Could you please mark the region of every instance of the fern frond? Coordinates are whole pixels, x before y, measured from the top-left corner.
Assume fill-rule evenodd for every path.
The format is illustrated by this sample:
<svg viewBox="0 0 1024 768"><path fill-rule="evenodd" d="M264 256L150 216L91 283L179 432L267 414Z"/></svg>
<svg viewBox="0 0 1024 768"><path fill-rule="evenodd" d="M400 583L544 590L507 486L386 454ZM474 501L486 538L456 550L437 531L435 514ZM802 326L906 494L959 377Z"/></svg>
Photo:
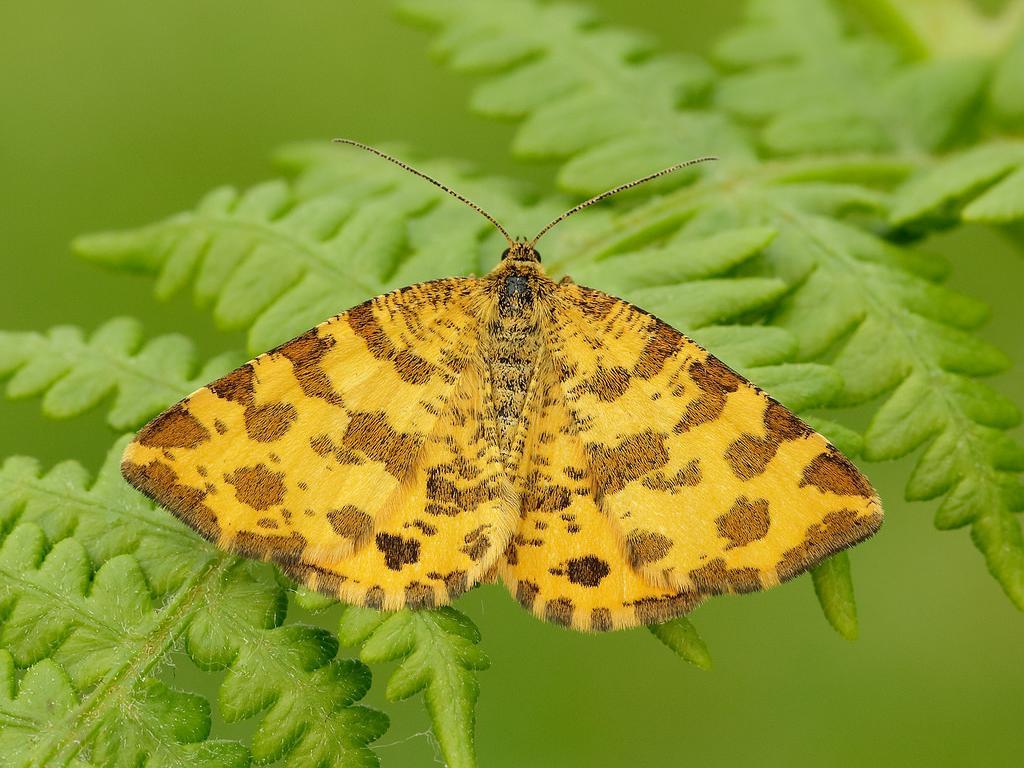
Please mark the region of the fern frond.
<svg viewBox="0 0 1024 768"><path fill-rule="evenodd" d="M971 0L931 0L925 3L907 3L900 0L841 0L841 5L852 6L879 31L914 58L934 58L960 56L991 56L1005 51L1020 31L1020 26L1024 18L1024 4L1016 0L1009 2L997 13L984 10Z"/></svg>
<svg viewBox="0 0 1024 768"><path fill-rule="evenodd" d="M696 155L716 154L735 164L750 153L731 123L699 107L710 83L711 69L696 57L653 55L651 43L637 34L597 25L594 13L577 6L521 0L489 4L450 0L414 0L400 3L401 10L414 21L442 27L434 49L450 66L461 71L491 73L488 81L475 90L472 103L477 110L491 116L523 120L512 145L517 153L529 157L572 157L558 173L561 187L577 192L597 192Z"/></svg>
<svg viewBox="0 0 1024 768"><path fill-rule="evenodd" d="M118 465L124 442L116 444L94 485L80 466L70 461L42 475L32 459L10 458L0 469L0 515L6 535L0 554L0 643L19 666L37 670L47 685L33 689L24 706L47 694L62 702L63 713L44 722L25 753L25 765L65 765L81 753L103 756L100 765L186 764L193 751L214 761L222 752L236 762L249 759L242 747L202 742L209 728L209 705L193 696L172 692L153 677L179 642L201 668L229 670L221 687L221 712L228 721L262 715L250 752L258 761L281 760L287 766L374 766L377 760L366 746L387 728L383 714L353 705L369 687L369 671L356 661L334 659L338 642L322 629L284 624L286 597L270 566L241 560L217 551L130 489L121 481ZM149 715L166 712L167 728L153 728ZM19 726L12 720L3 722L0 739Z"/></svg>
<svg viewBox="0 0 1024 768"><path fill-rule="evenodd" d="M946 158L909 179L895 194L891 217L892 223L917 229L950 226L959 220L1000 224L1024 218L1024 142L995 141L982 144Z"/></svg>
<svg viewBox="0 0 1024 768"><path fill-rule="evenodd" d="M1003 125L1018 129L1024 124L1024 22L1019 21L1024 14L1024 3L1016 2L1012 6L1013 10L1007 9L1006 13L1016 13L1018 17L1017 24L1006 28L1015 29L1015 36L1005 47L1005 52L994 71L989 90L989 100L995 120Z"/></svg>
<svg viewBox="0 0 1024 768"><path fill-rule="evenodd" d="M240 354L227 353L211 360L197 370L194 344L184 336L174 334L161 336L142 343L142 325L132 318L116 318L106 322L87 338L82 330L73 326L58 326L45 333L0 331L0 376L10 375L6 390L7 397L14 398L43 395L43 413L53 418L65 418L88 411L113 393L114 398L107 417L108 423L118 431L135 428L183 395L218 377L243 361Z"/></svg>
<svg viewBox="0 0 1024 768"><path fill-rule="evenodd" d="M358 607L346 607L341 617L338 634L344 644L361 646L360 659L369 664L400 661L387 683L386 694L390 701L403 700L421 691L447 766L454 768L470 768L476 765L474 742L475 704L480 690L474 672L488 668L489 660L479 645L479 631L469 618L451 607L427 611L405 611L389 614Z"/></svg>
<svg viewBox="0 0 1024 768"><path fill-rule="evenodd" d="M833 10L826 3L763 0L752 4L752 23L719 46L719 55L744 72L726 78L714 88L716 105L760 126L761 141L771 152L892 150L901 153L894 158L853 155L755 162L752 147L739 152L743 162L716 166L691 186L672 191L618 216L582 242L565 240L561 267L572 274L620 255L743 228L766 227L776 233L754 260L738 268L744 277L781 280L789 291L775 307L770 302L760 308L770 322L788 331L797 342L797 361L830 361L842 379L841 390L832 389L834 405L862 403L899 388L882 402L863 444L866 459L893 459L928 443L914 474L932 479L920 489L913 479L907 489L911 499L940 496L962 515L939 515L940 527L970 522L991 569L1014 602L1023 607L1021 529L1010 515L1018 495L1016 450L1001 431L1016 423L1016 409L976 380L1006 368L1005 357L968 332L985 320L985 306L938 285L946 270L940 261L882 239L889 213L887 198L865 184L889 186L914 170L914 163L900 159L909 151L941 147L958 133L980 86L972 62L935 61L906 66L878 43L845 35ZM467 0L410 0L402 5L440 27L444 47L458 60L463 29L473 29L475 47L540 36L559 8L525 0L515 3L517 18L483 23L479 6ZM585 125L604 125L606 115L635 110L635 93L607 88L599 109L579 109L557 129L562 135L580 131L580 142L551 145L552 153L566 158L563 172L592 148ZM515 79L534 66L534 58L515 57L482 85L492 103L516 96ZM996 149L995 167L978 181L966 161L953 193L1005 174L1009 160ZM562 25L560 46L580 51L595 32L580 25ZM538 99L508 113L529 123L556 99L542 90ZM607 81L629 69L630 63L606 57L600 77ZM938 446L958 445L957 460L937 464ZM825 607L839 626L851 624L852 612ZM998 192L997 204L1015 197L1015 180ZM909 199L927 198L932 188L923 181ZM975 484L985 490L968 503L962 500ZM919 394L927 381L920 408L904 392ZM945 193L935 203L915 204L914 212L945 202ZM836 587L829 599L841 599L846 587ZM836 581L819 578L819 589ZM635 298L657 301L657 293ZM614 143L616 133L601 138Z"/></svg>
<svg viewBox="0 0 1024 768"><path fill-rule="evenodd" d="M131 709L107 711L89 746L91 753L87 763L78 756L70 757L71 749L59 754L46 753L46 765L109 766L157 765L179 768L243 768L250 763L248 753L243 746L235 742L207 739L210 727L209 704L201 697L174 690L156 680L135 689L123 700ZM63 668L48 658L30 667L19 680L13 657L6 650L0 650L0 716L5 724L0 730L0 751L4 756L4 764L13 768L26 768L40 765L48 735L60 730L81 704L79 696Z"/></svg>
<svg viewBox="0 0 1024 768"><path fill-rule="evenodd" d="M904 64L895 50L879 40L848 33L834 7L819 0L755 0L748 4L748 22L725 37L715 48L715 59L734 72L723 79L716 90L715 103L730 113L758 126L761 142L770 152L785 155L815 152L936 150L954 141L978 112L975 108L986 87L989 65L981 56L954 56Z"/></svg>

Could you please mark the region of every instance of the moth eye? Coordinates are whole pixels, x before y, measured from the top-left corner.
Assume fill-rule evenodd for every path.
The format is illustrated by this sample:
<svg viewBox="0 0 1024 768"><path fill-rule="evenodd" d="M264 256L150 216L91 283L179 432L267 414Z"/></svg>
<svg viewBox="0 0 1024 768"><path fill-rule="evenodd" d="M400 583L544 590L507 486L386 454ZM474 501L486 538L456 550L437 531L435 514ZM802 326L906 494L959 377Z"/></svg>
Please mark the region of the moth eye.
<svg viewBox="0 0 1024 768"><path fill-rule="evenodd" d="M535 250L534 251L534 255L536 256L536 260L538 263L542 262L542 257L540 252Z"/></svg>
<svg viewBox="0 0 1024 768"><path fill-rule="evenodd" d="M501 255L501 259L503 260L507 258L510 252L510 248L505 248Z"/></svg>

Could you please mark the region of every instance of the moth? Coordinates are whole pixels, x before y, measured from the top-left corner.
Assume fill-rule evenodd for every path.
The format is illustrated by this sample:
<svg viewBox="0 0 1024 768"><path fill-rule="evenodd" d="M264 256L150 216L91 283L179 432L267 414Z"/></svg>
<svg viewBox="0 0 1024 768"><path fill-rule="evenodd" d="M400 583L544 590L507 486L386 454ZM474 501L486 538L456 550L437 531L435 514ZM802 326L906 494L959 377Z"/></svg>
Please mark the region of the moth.
<svg viewBox="0 0 1024 768"><path fill-rule="evenodd" d="M663 622L691 610L707 596L755 591L786 581L875 533L882 521L881 502L865 477L824 437L680 332L635 306L603 292L546 276L535 244L552 226L600 199L700 160L677 165L594 197L558 217L531 240L513 239L493 217L455 191L380 151L346 140L427 179L485 216L509 242L497 266L484 277L452 277L403 288L349 309L200 389L148 423L125 450L121 471L127 480L221 549L273 562L298 582L352 604L387 610L444 606L480 581L501 579L524 607L542 619L579 630L609 630Z"/></svg>

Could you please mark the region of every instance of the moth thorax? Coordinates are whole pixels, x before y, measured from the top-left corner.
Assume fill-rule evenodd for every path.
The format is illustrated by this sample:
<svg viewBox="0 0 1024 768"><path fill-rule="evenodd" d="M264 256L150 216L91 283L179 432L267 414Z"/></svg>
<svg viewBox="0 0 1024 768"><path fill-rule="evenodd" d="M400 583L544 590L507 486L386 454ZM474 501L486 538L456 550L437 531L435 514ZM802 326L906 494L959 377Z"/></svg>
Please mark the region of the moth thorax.
<svg viewBox="0 0 1024 768"><path fill-rule="evenodd" d="M489 326L488 342L493 401L498 424L500 445L504 457L510 455L513 441L523 414L527 391L534 376L540 349L540 341L535 304L536 281L525 275L512 272L501 277L497 286L498 292L497 310Z"/></svg>

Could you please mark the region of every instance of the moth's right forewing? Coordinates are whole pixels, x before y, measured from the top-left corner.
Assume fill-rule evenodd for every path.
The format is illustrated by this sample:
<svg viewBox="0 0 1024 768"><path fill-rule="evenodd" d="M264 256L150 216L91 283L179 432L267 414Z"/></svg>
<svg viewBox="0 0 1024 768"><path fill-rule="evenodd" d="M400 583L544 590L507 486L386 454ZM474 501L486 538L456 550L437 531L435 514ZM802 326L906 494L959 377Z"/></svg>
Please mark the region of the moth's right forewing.
<svg viewBox="0 0 1024 768"><path fill-rule="evenodd" d="M544 336L585 462L584 470L596 504L618 529L624 559L651 584L708 594L749 591L769 587L807 570L827 557L870 536L881 524L881 504L866 478L824 438L774 400L675 329L619 299L577 285L560 285L551 305Z"/></svg>

